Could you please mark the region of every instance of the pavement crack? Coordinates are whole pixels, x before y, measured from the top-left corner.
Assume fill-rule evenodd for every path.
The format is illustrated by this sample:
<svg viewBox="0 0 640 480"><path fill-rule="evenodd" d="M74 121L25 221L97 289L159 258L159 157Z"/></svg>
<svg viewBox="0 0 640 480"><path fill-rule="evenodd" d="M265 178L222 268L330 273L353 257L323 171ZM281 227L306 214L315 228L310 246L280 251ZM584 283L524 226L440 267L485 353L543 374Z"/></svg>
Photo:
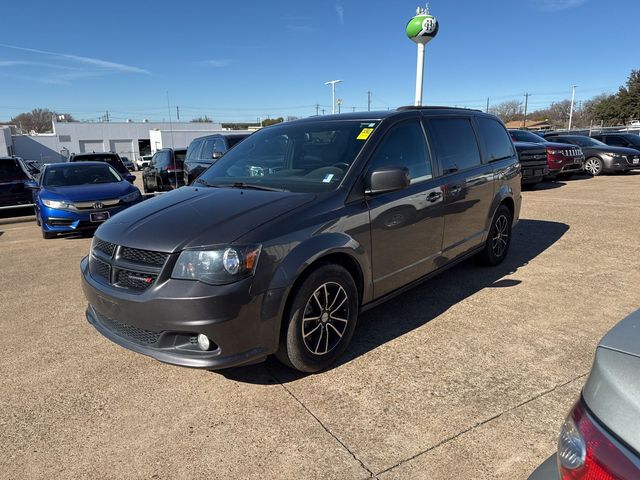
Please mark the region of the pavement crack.
<svg viewBox="0 0 640 480"><path fill-rule="evenodd" d="M516 410L525 405L551 393L558 389L563 387L571 383L588 375L588 372L579 375L565 382L556 385L551 388L537 394L522 402L499 413L491 417L477 423L451 436L444 439L438 443L412 456L402 460L399 462L375 474L376 477L392 470L403 464L411 461L418 457L438 448L448 443L469 432L474 430L499 418L504 415Z"/></svg>
<svg viewBox="0 0 640 480"><path fill-rule="evenodd" d="M307 411L324 430L354 458L369 475L369 478L377 478L371 469L367 467L363 461L341 440L323 423L321 419L310 410L277 376L272 370L265 366L265 367L268 372L279 384L302 408Z"/></svg>

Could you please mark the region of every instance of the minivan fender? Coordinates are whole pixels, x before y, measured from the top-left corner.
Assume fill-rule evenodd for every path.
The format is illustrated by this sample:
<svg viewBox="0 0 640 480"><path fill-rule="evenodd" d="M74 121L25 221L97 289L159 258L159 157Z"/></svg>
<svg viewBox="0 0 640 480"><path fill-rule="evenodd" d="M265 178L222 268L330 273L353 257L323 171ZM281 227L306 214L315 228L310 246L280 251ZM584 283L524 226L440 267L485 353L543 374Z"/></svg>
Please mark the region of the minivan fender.
<svg viewBox="0 0 640 480"><path fill-rule="evenodd" d="M371 299L372 291L370 277L371 268L367 249L355 239L344 233L332 232L314 236L300 243L281 261L272 277L263 302L262 312L263 318L282 318L289 296L299 280L314 266L326 258L334 258L340 264L360 277L354 279L361 288L361 303L366 303ZM277 321L279 329L281 323ZM357 272L352 271L357 268Z"/></svg>

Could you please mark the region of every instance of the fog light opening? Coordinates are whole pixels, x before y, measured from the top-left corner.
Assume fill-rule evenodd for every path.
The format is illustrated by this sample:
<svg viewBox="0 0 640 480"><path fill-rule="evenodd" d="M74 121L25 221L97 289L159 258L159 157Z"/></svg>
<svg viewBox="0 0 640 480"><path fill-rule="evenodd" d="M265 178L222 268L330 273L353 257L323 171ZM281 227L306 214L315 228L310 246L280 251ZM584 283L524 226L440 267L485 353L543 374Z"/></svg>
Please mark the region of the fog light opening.
<svg viewBox="0 0 640 480"><path fill-rule="evenodd" d="M208 351L210 348L211 343L209 339L206 335L202 334L197 335L197 341L199 348L203 351Z"/></svg>

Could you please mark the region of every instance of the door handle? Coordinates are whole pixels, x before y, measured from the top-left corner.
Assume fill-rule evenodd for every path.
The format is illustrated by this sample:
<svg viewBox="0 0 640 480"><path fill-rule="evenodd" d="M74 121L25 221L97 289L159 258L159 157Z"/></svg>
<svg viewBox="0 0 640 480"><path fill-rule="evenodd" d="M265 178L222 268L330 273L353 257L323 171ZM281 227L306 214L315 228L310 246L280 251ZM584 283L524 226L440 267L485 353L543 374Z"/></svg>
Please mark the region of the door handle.
<svg viewBox="0 0 640 480"><path fill-rule="evenodd" d="M442 193L440 192L431 192L427 197L427 201L433 203L435 202L442 197Z"/></svg>

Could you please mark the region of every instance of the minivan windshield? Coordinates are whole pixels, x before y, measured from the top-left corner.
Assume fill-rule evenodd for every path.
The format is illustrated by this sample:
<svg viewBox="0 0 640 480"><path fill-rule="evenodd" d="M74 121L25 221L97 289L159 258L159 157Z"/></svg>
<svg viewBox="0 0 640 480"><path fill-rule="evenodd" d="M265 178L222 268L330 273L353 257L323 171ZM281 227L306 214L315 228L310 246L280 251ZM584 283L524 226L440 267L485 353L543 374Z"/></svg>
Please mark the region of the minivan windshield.
<svg viewBox="0 0 640 480"><path fill-rule="evenodd" d="M102 165L78 164L71 164L67 165L57 165L46 167L42 182L44 186L51 187L74 186L88 184L97 184L117 182L122 181L122 178L113 168L106 164Z"/></svg>
<svg viewBox="0 0 640 480"><path fill-rule="evenodd" d="M283 190L295 192L320 192L332 190L337 187L379 121L340 120L340 121L323 121L286 124L266 128L253 134L233 148L201 175L196 181L196 185L219 187L258 188Z"/></svg>

